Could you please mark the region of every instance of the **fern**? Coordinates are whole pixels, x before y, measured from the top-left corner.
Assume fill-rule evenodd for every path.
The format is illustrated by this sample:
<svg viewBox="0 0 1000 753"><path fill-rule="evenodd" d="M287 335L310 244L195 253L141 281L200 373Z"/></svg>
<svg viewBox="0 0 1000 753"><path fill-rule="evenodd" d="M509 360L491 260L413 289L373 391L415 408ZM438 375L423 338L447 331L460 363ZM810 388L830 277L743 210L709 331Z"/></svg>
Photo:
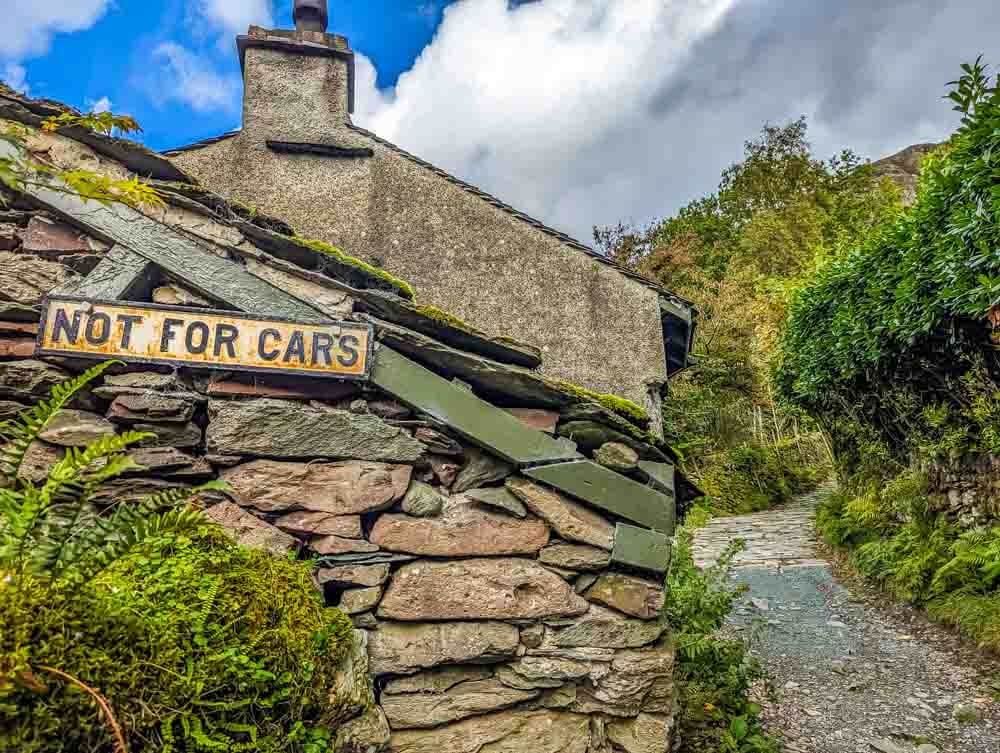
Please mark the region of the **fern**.
<svg viewBox="0 0 1000 753"><path fill-rule="evenodd" d="M15 419L0 423L0 438L6 440L5 445L0 451L0 473L9 485L13 485L19 471L28 448L54 417L77 393L112 365L122 363L117 361L108 361L95 366L76 377L53 387L50 397L18 415Z"/></svg>
<svg viewBox="0 0 1000 753"><path fill-rule="evenodd" d="M206 519L200 511L188 508L179 508L141 518L132 523L115 516L109 525L96 525L89 529L90 535L81 549L88 553L76 563L79 577L93 577L144 542L151 539L191 532L205 524ZM188 497L203 490L202 488L186 489Z"/></svg>
<svg viewBox="0 0 1000 753"><path fill-rule="evenodd" d="M66 541L53 567L53 575L66 577L70 568L76 580L93 578L110 565L150 539L192 532L207 521L201 511L181 506L196 495L209 490L223 490L227 487L223 482L213 481L195 488L166 490L133 503L117 505L108 515L96 517L91 524L77 528Z"/></svg>
<svg viewBox="0 0 1000 753"><path fill-rule="evenodd" d="M54 464L41 485L16 477L28 447L75 394L115 362L105 362L54 388L50 397L1 427L8 442L0 456L6 484L0 491L0 567L19 578L27 574L54 578L67 577L72 570L74 579L91 577L149 538L191 531L205 521L200 512L182 507L195 493L226 488L221 482L211 482L198 488L167 490L134 504L117 506L101 516L93 509L92 499L104 483L140 466L123 451L153 434L131 431L101 437L84 448L68 448L63 458Z"/></svg>
<svg viewBox="0 0 1000 753"><path fill-rule="evenodd" d="M126 432L120 435L103 436L83 449L68 448L65 456L52 467L40 488L22 479L20 491L13 491L13 534L0 551L0 562L7 560L15 571L28 570L39 574L62 559L61 551L72 532L66 525L75 526L94 491L103 483L137 466L132 459L120 453L127 447L152 436L148 433Z"/></svg>
<svg viewBox="0 0 1000 753"><path fill-rule="evenodd" d="M952 546L953 557L936 573L932 588L934 594L939 595L958 590L968 593L986 593L994 590L1000 578L1000 528L979 528L963 533Z"/></svg>

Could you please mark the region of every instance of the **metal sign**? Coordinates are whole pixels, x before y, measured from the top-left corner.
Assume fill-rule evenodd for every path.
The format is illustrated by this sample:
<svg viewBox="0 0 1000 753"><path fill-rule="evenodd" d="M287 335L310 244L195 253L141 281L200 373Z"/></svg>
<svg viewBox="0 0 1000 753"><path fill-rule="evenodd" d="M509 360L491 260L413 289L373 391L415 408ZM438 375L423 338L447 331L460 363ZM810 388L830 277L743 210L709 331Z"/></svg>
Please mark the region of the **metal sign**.
<svg viewBox="0 0 1000 753"><path fill-rule="evenodd" d="M340 322L310 323L260 317L227 311L197 309L153 304L98 301L52 295L44 302L36 349L38 355L63 355L228 370L334 377L340 379L366 379L369 373L374 336L371 325Z"/></svg>

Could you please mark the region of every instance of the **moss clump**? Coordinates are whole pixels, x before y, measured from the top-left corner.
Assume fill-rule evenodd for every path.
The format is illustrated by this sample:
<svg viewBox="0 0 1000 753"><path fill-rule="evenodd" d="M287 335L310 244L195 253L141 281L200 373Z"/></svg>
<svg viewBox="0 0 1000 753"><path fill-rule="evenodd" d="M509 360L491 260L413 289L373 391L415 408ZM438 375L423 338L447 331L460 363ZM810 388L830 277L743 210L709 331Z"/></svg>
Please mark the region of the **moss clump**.
<svg viewBox="0 0 1000 753"><path fill-rule="evenodd" d="M632 420L636 420L644 424L649 422L650 418L647 412L633 401L610 394L598 393L567 381L558 379L550 379L549 381L552 386L561 391L582 399L595 402L615 413Z"/></svg>
<svg viewBox="0 0 1000 753"><path fill-rule="evenodd" d="M370 276L375 277L386 283L396 290L404 297L411 300L416 296L410 284L398 278L383 270L345 253L333 245L317 240L305 239L296 236L292 239L300 244L313 250L334 258L338 262L355 268Z"/></svg>
<svg viewBox="0 0 1000 753"><path fill-rule="evenodd" d="M539 350L508 336L492 337L450 313L432 305L422 305L413 307L415 312L427 318L452 328L489 341L493 343L521 350L532 350L537 351Z"/></svg>
<svg viewBox="0 0 1000 753"><path fill-rule="evenodd" d="M423 316L448 326L485 338L486 334L470 325L452 314L432 305L420 305L413 307L415 311Z"/></svg>
<svg viewBox="0 0 1000 753"><path fill-rule="evenodd" d="M30 577L17 586L0 586L0 751L26 753L112 750L110 740L92 699L39 668L49 666L76 677L105 696L126 733L131 753L206 750L314 753L327 752L336 704L329 701L335 673L352 640L352 624L343 614L322 604L306 565L232 544L216 526L207 526L193 536L155 538L81 587ZM29 688L11 681L29 670L46 688Z"/></svg>

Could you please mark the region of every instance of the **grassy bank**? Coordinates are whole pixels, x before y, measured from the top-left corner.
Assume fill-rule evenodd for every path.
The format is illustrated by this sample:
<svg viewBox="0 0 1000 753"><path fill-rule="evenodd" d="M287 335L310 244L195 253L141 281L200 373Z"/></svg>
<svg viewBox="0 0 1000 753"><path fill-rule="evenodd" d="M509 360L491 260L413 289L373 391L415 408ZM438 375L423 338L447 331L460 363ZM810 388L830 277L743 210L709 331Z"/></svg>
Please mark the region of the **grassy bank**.
<svg viewBox="0 0 1000 753"><path fill-rule="evenodd" d="M864 577L876 583L896 598L925 609L932 619L956 628L983 647L1000 651L1000 525L962 529L946 516L930 510L925 478L917 472L904 471L888 482L855 483L833 493L817 512L817 529L828 544L848 553L850 564Z"/></svg>

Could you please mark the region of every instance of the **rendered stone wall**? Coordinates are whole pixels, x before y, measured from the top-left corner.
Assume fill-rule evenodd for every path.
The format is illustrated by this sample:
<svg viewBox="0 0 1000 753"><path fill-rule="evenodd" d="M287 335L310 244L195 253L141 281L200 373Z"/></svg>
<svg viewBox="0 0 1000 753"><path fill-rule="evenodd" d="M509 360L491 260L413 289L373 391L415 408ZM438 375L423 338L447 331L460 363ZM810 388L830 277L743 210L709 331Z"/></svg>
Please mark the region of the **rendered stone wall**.
<svg viewBox="0 0 1000 753"><path fill-rule="evenodd" d="M356 650L343 667L330 703L336 707L336 749L342 753L434 750L657 752L669 750L673 723L673 648L658 618L675 510L675 482L669 447L599 405L575 399L554 410L516 406L528 372L492 361L493 386L464 370L473 387L455 376L462 363L486 363L479 352L507 353L494 342L440 332L441 341L380 321L370 381L363 384L324 379L263 378L217 371L120 366L111 370L59 416L30 448L22 473L38 480L67 449L131 428L157 435L131 452L140 468L106 486L94 502L102 508L158 491L223 478L231 492L201 498L207 513L243 544L315 561L317 590L356 622ZM53 213L11 195L0 222L0 420L10 418L95 361L33 356L43 297L54 291L90 291L110 265L109 246ZM189 203L149 211L166 236L178 226L221 254L250 252L238 229ZM331 277L286 275L274 281L326 315L367 321ZM206 300L171 277L155 272L135 298L203 307ZM60 148L83 149L58 137L37 135ZM257 251L247 259L277 274ZM482 398L502 392L502 409Z"/></svg>
<svg viewBox="0 0 1000 753"><path fill-rule="evenodd" d="M344 80L338 62L250 48L246 57L247 98L244 130L237 135L202 148L170 155L173 161L213 190L288 221L300 235L329 242L414 284L420 303L435 304L491 334L513 333L544 350L544 372L599 391L616 394L649 406L648 385L667 382L658 293L465 189L434 170L347 126L345 117L337 119L326 105L304 110L300 105L314 95L346 102L346 93L334 85ZM276 153L265 146L266 140L313 141L334 146L372 149L374 157L348 159L314 155ZM325 82L329 90L317 95L315 82Z"/></svg>
<svg viewBox="0 0 1000 753"><path fill-rule="evenodd" d="M267 380L217 371L123 367L109 373L55 420L30 449L22 472L38 480L65 451L111 432L133 429L157 434L132 454L143 469L110 483L95 502L104 507L161 490L223 478L232 494L203 499L208 513L243 544L316 560L316 586L328 603L350 614L356 626L356 651L343 668L332 703L338 707L337 752L403 751L664 753L670 749L674 716L673 649L659 617L662 576L641 568L665 569L668 556L666 537L673 525L675 484L667 456L598 405L570 404L558 412L535 409L500 411L453 382L399 356L378 361L368 386L325 380ZM36 209L15 204L0 215L0 420L9 418L94 361L33 358L40 302L49 292L92 271L108 251L107 245ZM553 488L574 486L576 470L597 481L591 506ZM204 303L184 288L161 280L150 296L196 306ZM406 406L375 384L417 403L433 396L437 419ZM221 227L202 222L201 236L231 243ZM521 463L522 470L472 443L466 435ZM342 301L338 313L352 317L350 301ZM628 500L646 500L639 510Z"/></svg>

